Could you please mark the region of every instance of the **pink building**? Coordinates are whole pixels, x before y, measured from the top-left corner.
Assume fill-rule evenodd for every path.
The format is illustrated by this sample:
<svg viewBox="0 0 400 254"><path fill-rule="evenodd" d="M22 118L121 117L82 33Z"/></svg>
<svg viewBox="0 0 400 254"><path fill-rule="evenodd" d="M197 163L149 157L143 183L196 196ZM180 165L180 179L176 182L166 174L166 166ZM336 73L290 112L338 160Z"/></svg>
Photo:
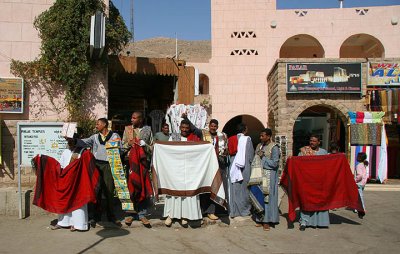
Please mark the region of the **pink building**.
<svg viewBox="0 0 400 254"><path fill-rule="evenodd" d="M219 119L221 127L237 116L244 115L247 122L251 119L258 125L268 126L268 91L267 76L275 62L279 58L393 58L400 57L400 6L323 9L283 10L276 10L276 0L217 0L211 1L212 55L209 65L190 63L199 69L200 73L207 75L209 79L209 91L212 101L212 117Z"/></svg>

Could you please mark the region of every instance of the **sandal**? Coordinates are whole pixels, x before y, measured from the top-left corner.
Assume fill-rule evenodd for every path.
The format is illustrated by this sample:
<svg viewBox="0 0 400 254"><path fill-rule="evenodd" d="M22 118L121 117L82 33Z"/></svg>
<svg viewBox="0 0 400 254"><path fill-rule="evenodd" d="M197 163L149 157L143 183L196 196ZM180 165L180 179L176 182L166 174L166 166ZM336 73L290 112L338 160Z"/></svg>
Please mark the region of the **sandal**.
<svg viewBox="0 0 400 254"><path fill-rule="evenodd" d="M51 230L53 230L63 229L63 227L62 227L57 224L55 225L51 225L50 229L51 227Z"/></svg>
<svg viewBox="0 0 400 254"><path fill-rule="evenodd" d="M261 223L257 223L256 221L255 226L256 227L262 227L264 225Z"/></svg>
<svg viewBox="0 0 400 254"><path fill-rule="evenodd" d="M76 229L72 226L71 225L70 231L73 232L77 231L77 229Z"/></svg>

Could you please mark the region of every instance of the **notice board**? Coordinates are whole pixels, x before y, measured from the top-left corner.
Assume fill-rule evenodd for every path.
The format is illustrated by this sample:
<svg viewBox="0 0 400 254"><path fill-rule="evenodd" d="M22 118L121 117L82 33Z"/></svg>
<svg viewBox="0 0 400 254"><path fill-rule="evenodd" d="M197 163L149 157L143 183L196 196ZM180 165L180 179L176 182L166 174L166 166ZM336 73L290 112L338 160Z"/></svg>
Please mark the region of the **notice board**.
<svg viewBox="0 0 400 254"><path fill-rule="evenodd" d="M18 162L20 166L31 166L31 160L38 154L50 156L58 160L61 158L62 153L67 146L67 142L63 136L61 135L64 122L19 122L17 125L18 149Z"/></svg>

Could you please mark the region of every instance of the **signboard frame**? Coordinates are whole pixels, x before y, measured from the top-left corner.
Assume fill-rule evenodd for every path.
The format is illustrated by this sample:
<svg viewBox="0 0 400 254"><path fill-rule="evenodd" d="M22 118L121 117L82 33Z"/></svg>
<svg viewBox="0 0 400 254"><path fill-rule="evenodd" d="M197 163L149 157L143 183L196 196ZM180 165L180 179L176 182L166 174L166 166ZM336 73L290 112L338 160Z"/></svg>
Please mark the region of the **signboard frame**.
<svg viewBox="0 0 400 254"><path fill-rule="evenodd" d="M4 82L1 81L2 79L15 80L21 80L21 105L20 110L16 111L5 111L1 109L0 108L0 113L11 114L23 114L24 108L24 82L23 78L15 77L0 77L0 84L0 88L2 87L2 83ZM0 103L3 103L1 97L0 99Z"/></svg>
<svg viewBox="0 0 400 254"><path fill-rule="evenodd" d="M362 76L363 75L362 64L361 62L353 62L349 63L337 62L320 63L304 62L295 62L291 63L286 63L286 78L285 82L286 86L286 93L289 94L362 94ZM303 88L304 90L299 90L295 85L290 83L291 77L297 77L295 76L288 76L291 75L290 71L295 72L318 72L323 74L323 76L310 77L309 83L312 83L312 78L315 80L321 79L324 82L314 82L317 84L324 84L327 86L332 83L341 83L340 86L341 90L335 87L318 87L318 86L307 89ZM333 73L335 72L335 67L338 67L338 71L341 72L344 70L346 74L344 75L335 76L335 73L330 76L325 76L325 71L331 66ZM347 70L341 67L345 66L350 66L359 70L359 74L357 73L349 73L349 76L347 76ZM352 85L348 80L342 82L337 80L345 77L350 78L355 78L357 85ZM296 66L296 69L289 70L289 65ZM318 66L321 68L311 68L314 70L308 69L309 66ZM350 83L349 86L343 86L344 83ZM299 75L303 75L305 73L298 73Z"/></svg>
<svg viewBox="0 0 400 254"><path fill-rule="evenodd" d="M18 122L17 125L17 139L18 167L18 191L19 213L19 219L22 219L22 200L21 179L21 166L29 166L27 165L22 165L22 145L21 143L22 139L21 135L22 133L22 129L25 127L35 127L39 126L44 127L59 127L60 131L60 136L64 123L65 122ZM31 166L31 164L28 165Z"/></svg>

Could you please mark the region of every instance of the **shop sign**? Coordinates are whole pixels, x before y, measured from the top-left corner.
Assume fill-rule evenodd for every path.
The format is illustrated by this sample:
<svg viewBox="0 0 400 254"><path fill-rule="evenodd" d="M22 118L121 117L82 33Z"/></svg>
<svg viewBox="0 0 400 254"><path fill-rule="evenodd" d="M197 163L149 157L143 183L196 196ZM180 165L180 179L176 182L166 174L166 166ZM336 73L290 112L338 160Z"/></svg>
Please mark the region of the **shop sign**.
<svg viewBox="0 0 400 254"><path fill-rule="evenodd" d="M23 113L23 79L19 78L0 78L0 113Z"/></svg>
<svg viewBox="0 0 400 254"><path fill-rule="evenodd" d="M361 77L362 70L361 63L287 63L286 66L287 88L287 93L361 93Z"/></svg>
<svg viewBox="0 0 400 254"><path fill-rule="evenodd" d="M369 67L368 78L367 86L372 87L372 86L385 87L399 87L400 85L400 63L369 63Z"/></svg>

